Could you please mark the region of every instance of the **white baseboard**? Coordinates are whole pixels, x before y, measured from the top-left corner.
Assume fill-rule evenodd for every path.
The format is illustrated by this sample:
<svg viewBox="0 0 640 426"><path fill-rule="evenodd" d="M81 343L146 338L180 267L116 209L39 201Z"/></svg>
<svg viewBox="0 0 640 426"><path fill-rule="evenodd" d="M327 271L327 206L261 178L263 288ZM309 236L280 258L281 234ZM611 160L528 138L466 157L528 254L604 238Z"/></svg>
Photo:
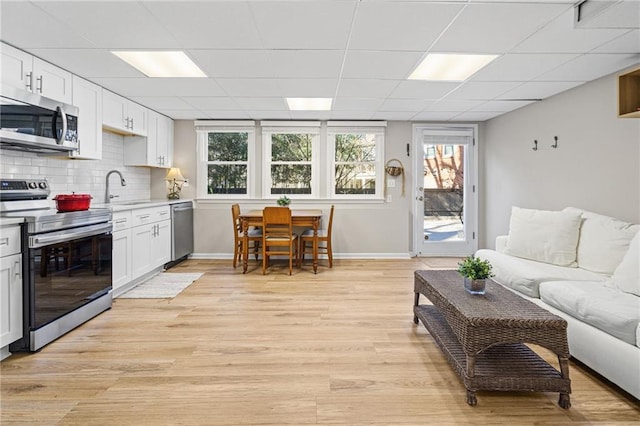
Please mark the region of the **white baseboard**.
<svg viewBox="0 0 640 426"><path fill-rule="evenodd" d="M410 259L411 255L408 253L334 253L334 259ZM188 259L211 260L232 260L234 256L230 253L192 253ZM326 255L319 257L326 259Z"/></svg>

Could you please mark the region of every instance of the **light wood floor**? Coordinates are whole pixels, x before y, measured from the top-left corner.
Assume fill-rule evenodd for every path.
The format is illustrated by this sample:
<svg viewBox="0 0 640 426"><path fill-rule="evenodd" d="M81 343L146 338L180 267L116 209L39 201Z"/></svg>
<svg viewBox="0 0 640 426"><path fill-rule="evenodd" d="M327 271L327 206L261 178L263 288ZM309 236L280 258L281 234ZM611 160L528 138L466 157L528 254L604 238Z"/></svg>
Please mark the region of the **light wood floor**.
<svg viewBox="0 0 640 426"><path fill-rule="evenodd" d="M566 411L557 406L557 393L532 393L478 392L478 406L467 406L464 388L423 326L412 324L413 271L417 269L455 267L455 259L419 259L384 261L337 260L332 270L322 266L315 276L308 269L294 271L293 277L277 267L264 277L254 262L247 276L231 267L231 261L187 261L173 268L169 272L205 272L204 276L172 300L115 299L113 308L33 354L16 354L1 363L1 424L78 425L280 425L284 424L383 425L465 424L486 425L639 424L640 409L636 401L576 363L571 363L572 408ZM546 359L556 362L549 352L536 348Z"/></svg>

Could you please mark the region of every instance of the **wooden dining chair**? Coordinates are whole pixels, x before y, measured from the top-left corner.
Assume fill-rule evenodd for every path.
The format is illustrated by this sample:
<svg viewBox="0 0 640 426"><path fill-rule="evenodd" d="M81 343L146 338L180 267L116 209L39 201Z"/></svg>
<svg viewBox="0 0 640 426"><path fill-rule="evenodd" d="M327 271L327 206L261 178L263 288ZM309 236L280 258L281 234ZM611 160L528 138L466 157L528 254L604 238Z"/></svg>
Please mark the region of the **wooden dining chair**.
<svg viewBox="0 0 640 426"><path fill-rule="evenodd" d="M263 259L263 274L265 274L269 263L269 257L273 255L285 255L289 257L289 274L291 276L294 259L297 259L298 251L298 236L293 233L293 228L291 214L291 210L287 207L264 207L263 212L262 251Z"/></svg>
<svg viewBox="0 0 640 426"><path fill-rule="evenodd" d="M239 204L233 204L231 208L233 221L234 233L234 248L233 267L237 268L237 263L241 260L243 251L244 236L240 219L241 212ZM248 231L249 251L253 249L257 261L258 258L259 250L262 239L262 233L260 229L251 229Z"/></svg>
<svg viewBox="0 0 640 426"><path fill-rule="evenodd" d="M329 267L332 268L333 261L332 244L332 226L334 211L334 205L332 205L330 211L328 225L326 229L319 229L317 234L318 242L318 254L326 254L328 258ZM307 229L300 235L299 263L301 264L304 259L305 253L313 253L313 246L314 234L312 229Z"/></svg>

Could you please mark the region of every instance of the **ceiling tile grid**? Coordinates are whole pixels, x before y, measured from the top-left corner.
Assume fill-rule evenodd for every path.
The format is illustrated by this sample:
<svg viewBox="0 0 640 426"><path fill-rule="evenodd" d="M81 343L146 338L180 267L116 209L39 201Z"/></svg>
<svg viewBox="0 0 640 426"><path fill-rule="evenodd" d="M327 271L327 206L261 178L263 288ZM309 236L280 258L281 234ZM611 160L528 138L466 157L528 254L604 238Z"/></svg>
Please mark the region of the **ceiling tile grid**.
<svg viewBox="0 0 640 426"><path fill-rule="evenodd" d="M598 18L575 27L574 0L283 0L252 0L244 1L3 1L0 5L0 39L174 119L283 119L483 121L601 77L640 64L640 17L633 16L640 2L633 0L614 2ZM150 79L110 53L115 50L183 50L209 77ZM463 82L407 80L414 67L430 52L498 54L498 58ZM331 111L288 111L285 97L333 97L333 106Z"/></svg>

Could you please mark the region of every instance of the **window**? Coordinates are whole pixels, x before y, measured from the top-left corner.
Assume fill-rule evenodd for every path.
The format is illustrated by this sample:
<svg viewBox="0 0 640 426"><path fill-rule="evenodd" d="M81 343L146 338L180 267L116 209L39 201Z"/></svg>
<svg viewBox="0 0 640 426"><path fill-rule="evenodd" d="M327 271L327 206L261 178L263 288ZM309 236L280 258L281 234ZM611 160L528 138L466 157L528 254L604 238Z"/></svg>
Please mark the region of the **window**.
<svg viewBox="0 0 640 426"><path fill-rule="evenodd" d="M454 146L452 145L444 145L443 148L443 157L446 158L453 157L454 151Z"/></svg>
<svg viewBox="0 0 640 426"><path fill-rule="evenodd" d="M384 127L363 127L359 126L347 127L333 127L331 122L328 128L328 137L331 148L330 163L330 172L332 185L331 190L331 196L335 198L379 198L383 196L384 163Z"/></svg>
<svg viewBox="0 0 640 426"><path fill-rule="evenodd" d="M433 159L436 157L436 153L435 146L433 145L426 145L425 148L425 157L428 159Z"/></svg>
<svg viewBox="0 0 640 426"><path fill-rule="evenodd" d="M218 126L213 125L201 126L197 124L209 124L217 122L197 122L196 126L198 137L198 153L200 160L198 164L198 196L204 198L245 198L250 196L251 161L255 142L255 132L253 127L242 126L242 122L235 126L231 123L222 123Z"/></svg>
<svg viewBox="0 0 640 426"><path fill-rule="evenodd" d="M293 198L319 198L318 190L319 134L320 124L313 122L298 122L294 123L282 122L262 122L263 129L262 138L264 149L263 187L263 198L277 198L284 194ZM291 123L296 126L289 127Z"/></svg>

